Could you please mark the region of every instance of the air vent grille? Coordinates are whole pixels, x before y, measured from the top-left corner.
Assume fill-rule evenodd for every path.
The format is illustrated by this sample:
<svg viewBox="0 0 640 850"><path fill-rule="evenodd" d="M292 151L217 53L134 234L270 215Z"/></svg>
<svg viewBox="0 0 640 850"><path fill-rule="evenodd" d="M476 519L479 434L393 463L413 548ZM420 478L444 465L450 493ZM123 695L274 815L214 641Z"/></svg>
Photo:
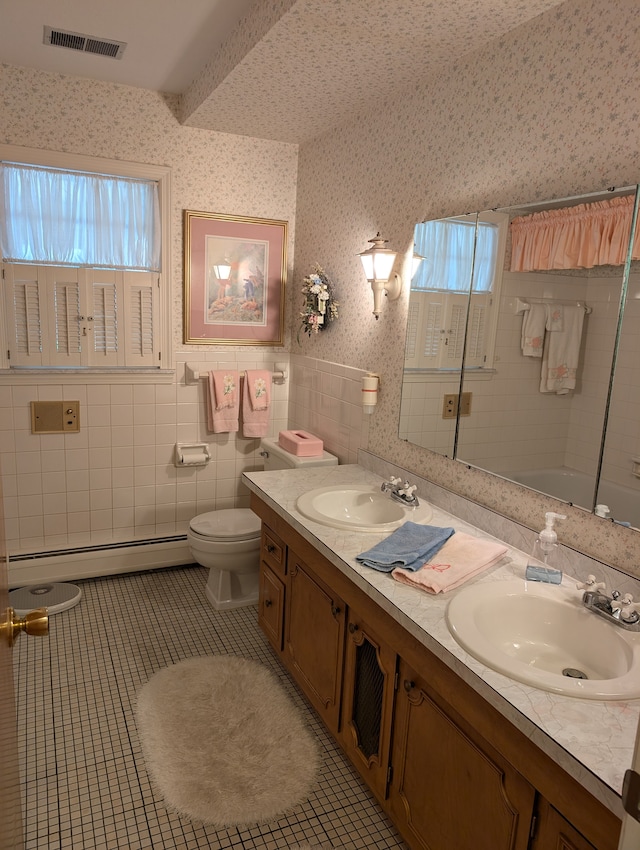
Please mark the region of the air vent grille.
<svg viewBox="0 0 640 850"><path fill-rule="evenodd" d="M45 25L44 30L44 43L48 45L57 46L82 52L118 59L122 58L126 43L105 39L101 39L94 36L57 29Z"/></svg>

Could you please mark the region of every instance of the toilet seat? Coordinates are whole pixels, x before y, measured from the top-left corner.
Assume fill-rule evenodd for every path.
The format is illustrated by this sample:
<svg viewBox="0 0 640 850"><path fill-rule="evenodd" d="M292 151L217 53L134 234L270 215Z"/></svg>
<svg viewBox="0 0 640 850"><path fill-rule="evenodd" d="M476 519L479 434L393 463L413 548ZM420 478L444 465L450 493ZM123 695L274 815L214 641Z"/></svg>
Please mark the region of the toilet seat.
<svg viewBox="0 0 640 850"><path fill-rule="evenodd" d="M261 530L261 522L258 516L252 511L246 508L238 509L223 509L200 514L191 520L189 526L190 530L201 538L212 540L227 541L241 541L259 539Z"/></svg>

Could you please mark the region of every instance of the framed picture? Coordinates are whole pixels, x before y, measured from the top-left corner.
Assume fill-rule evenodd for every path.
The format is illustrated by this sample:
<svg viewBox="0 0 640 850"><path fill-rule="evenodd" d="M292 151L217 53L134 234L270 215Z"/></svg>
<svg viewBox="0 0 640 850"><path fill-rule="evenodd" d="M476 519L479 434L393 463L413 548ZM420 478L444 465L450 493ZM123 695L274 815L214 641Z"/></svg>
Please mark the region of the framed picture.
<svg viewBox="0 0 640 850"><path fill-rule="evenodd" d="M184 344L220 344L283 345L285 292L287 263L287 222L184 210Z"/></svg>

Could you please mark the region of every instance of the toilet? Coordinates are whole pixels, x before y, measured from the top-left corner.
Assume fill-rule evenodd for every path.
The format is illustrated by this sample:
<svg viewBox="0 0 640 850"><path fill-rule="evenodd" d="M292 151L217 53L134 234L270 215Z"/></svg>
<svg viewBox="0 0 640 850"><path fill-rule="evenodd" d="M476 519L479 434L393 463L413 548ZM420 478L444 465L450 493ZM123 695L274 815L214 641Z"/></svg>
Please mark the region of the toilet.
<svg viewBox="0 0 640 850"><path fill-rule="evenodd" d="M210 571L205 589L206 597L216 610L224 610L256 604L258 600L258 583L261 529L261 520L248 507L216 510L198 515L191 520L187 533L187 539L193 560ZM316 457L299 457L288 452L279 445L277 438L262 438L261 443L261 454L264 459L264 470L274 470L339 464L337 457L325 451Z"/></svg>

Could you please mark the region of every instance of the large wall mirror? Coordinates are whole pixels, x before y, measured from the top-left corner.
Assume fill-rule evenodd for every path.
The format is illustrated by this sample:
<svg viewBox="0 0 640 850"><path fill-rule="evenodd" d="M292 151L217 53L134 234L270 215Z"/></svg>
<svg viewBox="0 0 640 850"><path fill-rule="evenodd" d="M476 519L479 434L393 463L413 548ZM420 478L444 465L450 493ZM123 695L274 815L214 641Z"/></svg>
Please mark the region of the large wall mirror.
<svg viewBox="0 0 640 850"><path fill-rule="evenodd" d="M582 196L417 223L413 252L423 258L412 279L408 314L399 434L401 438L547 494L640 528L640 338L640 232L636 186Z"/></svg>

